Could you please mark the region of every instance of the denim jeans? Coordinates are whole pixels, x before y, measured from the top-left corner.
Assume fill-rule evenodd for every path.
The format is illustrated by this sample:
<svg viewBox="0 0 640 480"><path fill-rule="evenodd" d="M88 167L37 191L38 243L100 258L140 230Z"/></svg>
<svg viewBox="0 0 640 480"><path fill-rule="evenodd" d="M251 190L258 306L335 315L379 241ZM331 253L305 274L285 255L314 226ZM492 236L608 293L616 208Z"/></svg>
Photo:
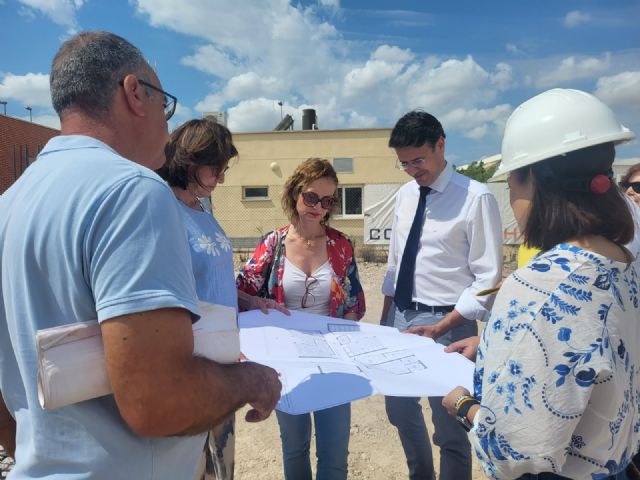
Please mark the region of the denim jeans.
<svg viewBox="0 0 640 480"><path fill-rule="evenodd" d="M397 428L407 461L410 480L435 480L431 445L418 397L385 397L385 406L390 423ZM454 418L449 415L442 405L442 397L429 397L432 414L432 419L435 430L433 437L434 443L440 447L440 480L471 480L471 451L466 432ZM402 331L414 326L425 325L432 325L440 321L447 314L411 311L399 312L395 307L390 315L394 315L392 324ZM464 323L439 338L437 342L446 345L466 337L477 335L477 325L475 321L465 321Z"/></svg>
<svg viewBox="0 0 640 480"><path fill-rule="evenodd" d="M284 472L286 480L312 480L312 473L310 461L311 417L313 415L315 430L317 461L316 480L346 480L348 468L348 448L350 431L351 409L350 403L317 411L311 414L293 415L276 411L277 419L279 424L282 444Z"/></svg>

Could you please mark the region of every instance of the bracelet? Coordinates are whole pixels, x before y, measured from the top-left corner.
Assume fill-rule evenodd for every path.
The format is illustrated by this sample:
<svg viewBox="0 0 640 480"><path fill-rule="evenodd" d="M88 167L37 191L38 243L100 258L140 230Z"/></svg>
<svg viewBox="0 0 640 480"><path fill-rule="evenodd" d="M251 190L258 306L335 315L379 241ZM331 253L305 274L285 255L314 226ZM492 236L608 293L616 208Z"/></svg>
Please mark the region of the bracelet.
<svg viewBox="0 0 640 480"><path fill-rule="evenodd" d="M463 427L466 431L470 431L472 427L472 422L468 420L467 416L469 411L472 406L481 404L478 400L473 397L468 395L465 395L458 398L454 407L454 414L456 419Z"/></svg>
<svg viewBox="0 0 640 480"><path fill-rule="evenodd" d="M473 400L472 396L466 394L462 394L456 398L453 408L453 415L456 415L461 405L467 402L468 401Z"/></svg>

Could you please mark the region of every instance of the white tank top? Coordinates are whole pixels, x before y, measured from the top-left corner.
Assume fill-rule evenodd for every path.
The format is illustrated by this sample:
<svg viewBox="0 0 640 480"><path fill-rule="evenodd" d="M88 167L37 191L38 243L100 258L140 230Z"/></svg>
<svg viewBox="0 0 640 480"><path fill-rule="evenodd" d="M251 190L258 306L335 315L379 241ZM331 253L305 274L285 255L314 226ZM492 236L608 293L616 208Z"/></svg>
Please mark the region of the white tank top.
<svg viewBox="0 0 640 480"><path fill-rule="evenodd" d="M309 276L292 263L285 256L285 262L282 282L285 304L286 307L291 310L298 310L328 316L330 312L330 290L333 271L328 260Z"/></svg>

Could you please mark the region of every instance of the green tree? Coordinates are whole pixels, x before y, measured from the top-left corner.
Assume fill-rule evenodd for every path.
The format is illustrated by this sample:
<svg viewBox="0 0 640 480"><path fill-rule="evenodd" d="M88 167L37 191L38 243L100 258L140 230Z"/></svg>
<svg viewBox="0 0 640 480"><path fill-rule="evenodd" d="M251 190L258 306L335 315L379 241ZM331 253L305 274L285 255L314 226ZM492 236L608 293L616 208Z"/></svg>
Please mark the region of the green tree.
<svg viewBox="0 0 640 480"><path fill-rule="evenodd" d="M485 168L483 161L478 162L474 161L464 169L460 168L454 166L455 170L460 173L468 177L478 181L484 183L493 176L497 168L497 164L487 168Z"/></svg>

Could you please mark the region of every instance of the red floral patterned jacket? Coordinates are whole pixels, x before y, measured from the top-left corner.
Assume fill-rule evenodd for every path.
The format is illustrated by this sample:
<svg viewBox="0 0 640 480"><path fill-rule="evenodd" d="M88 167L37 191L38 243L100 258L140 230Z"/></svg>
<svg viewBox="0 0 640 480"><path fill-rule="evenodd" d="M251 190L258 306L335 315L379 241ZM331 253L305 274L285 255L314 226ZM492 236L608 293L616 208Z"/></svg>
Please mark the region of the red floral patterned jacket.
<svg viewBox="0 0 640 480"><path fill-rule="evenodd" d="M337 230L326 226L328 260L334 273L331 284L330 295L330 316L336 318L342 318L349 313L356 313L358 320L362 318L365 312L365 301L363 289L360 283L352 243L346 236ZM252 256L241 269L236 281L238 289L252 295L257 295L266 280L268 285L267 292L268 298L274 299L280 303L284 303L284 296L282 282L286 252L284 242L290 226L266 234L256 248ZM263 278L273 262L268 279Z"/></svg>

